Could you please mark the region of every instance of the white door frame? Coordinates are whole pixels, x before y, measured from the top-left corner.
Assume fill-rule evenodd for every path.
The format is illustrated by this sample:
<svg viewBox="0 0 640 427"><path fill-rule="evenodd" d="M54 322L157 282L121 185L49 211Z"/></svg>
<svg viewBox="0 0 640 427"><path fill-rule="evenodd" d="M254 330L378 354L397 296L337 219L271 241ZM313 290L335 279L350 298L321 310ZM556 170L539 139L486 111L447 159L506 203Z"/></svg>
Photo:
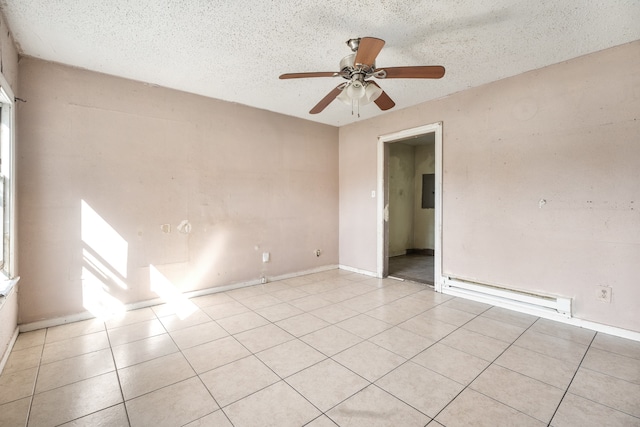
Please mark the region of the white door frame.
<svg viewBox="0 0 640 427"><path fill-rule="evenodd" d="M408 138L429 133L435 133L435 212L434 285L436 291L441 292L443 280L441 275L442 269L442 122L426 125L379 136L378 141L377 190L378 194L377 219L377 276L381 278L388 274L388 202L389 198L388 189L388 172L389 144Z"/></svg>

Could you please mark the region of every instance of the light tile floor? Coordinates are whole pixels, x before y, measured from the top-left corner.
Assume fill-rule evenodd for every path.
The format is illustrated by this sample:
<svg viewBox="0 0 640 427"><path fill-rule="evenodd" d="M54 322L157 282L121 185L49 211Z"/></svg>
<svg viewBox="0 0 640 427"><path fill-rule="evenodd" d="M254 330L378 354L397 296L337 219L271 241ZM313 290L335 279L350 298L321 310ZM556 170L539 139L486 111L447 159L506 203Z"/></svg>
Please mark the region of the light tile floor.
<svg viewBox="0 0 640 427"><path fill-rule="evenodd" d="M20 334L0 379L0 426L304 426L582 426L640 426L640 343L436 293L423 285L386 279L382 280L339 270L330 271L192 299L196 311L185 317L177 316L169 305L140 309L106 322L91 320Z"/></svg>

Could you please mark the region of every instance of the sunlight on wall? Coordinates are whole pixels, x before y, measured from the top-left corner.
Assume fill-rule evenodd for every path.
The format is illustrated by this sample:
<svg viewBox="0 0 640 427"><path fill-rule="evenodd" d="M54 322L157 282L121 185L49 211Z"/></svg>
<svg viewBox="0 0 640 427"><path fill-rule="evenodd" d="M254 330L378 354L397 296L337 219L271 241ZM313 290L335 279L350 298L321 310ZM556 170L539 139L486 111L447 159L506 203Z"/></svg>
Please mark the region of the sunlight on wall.
<svg viewBox="0 0 640 427"><path fill-rule="evenodd" d="M121 288L126 290L128 287L126 283L106 265L95 256L91 252L85 248L83 248L83 259L85 263L89 266L102 277L104 283L113 283L117 285Z"/></svg>
<svg viewBox="0 0 640 427"><path fill-rule="evenodd" d="M109 292L113 285L125 290L129 288L125 282L127 271L128 243L98 214L82 199L81 204L81 239L83 244L82 253L83 262L82 271L82 284L83 306L96 317L105 320L125 312L125 306Z"/></svg>
<svg viewBox="0 0 640 427"><path fill-rule="evenodd" d="M82 273L83 306L97 318L102 320L106 320L124 313L125 309L124 305L116 298L109 294L102 279L98 277L91 271L87 268L83 266Z"/></svg>
<svg viewBox="0 0 640 427"><path fill-rule="evenodd" d="M183 295L177 287L169 280L154 266L150 264L150 289L162 298L171 309L180 319L184 319L194 313L198 309L196 305Z"/></svg>
<svg viewBox="0 0 640 427"><path fill-rule="evenodd" d="M127 266L128 244L114 229L82 199L81 214L81 238L83 242L105 261L106 264L124 278L127 278Z"/></svg>
<svg viewBox="0 0 640 427"><path fill-rule="evenodd" d="M228 230L217 228L214 235L211 236L205 248L199 252L200 254L190 266L188 274L183 283L188 289L192 289L213 286L209 283L205 283L205 278L207 278L212 274L211 271L219 267L220 257L217 255L223 253L230 239Z"/></svg>

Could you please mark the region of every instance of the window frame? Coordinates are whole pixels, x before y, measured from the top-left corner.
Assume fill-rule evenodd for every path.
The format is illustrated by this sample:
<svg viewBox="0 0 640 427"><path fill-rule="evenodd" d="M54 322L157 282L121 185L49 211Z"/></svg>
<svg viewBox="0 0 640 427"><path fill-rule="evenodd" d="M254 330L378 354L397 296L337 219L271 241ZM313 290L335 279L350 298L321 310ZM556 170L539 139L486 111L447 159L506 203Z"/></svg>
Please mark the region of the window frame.
<svg viewBox="0 0 640 427"><path fill-rule="evenodd" d="M0 207L3 211L2 238L3 264L0 268L0 279L15 279L17 272L16 247L17 226L16 221L16 184L15 125L15 98L12 90L4 77L0 72L0 173L4 178L4 205Z"/></svg>

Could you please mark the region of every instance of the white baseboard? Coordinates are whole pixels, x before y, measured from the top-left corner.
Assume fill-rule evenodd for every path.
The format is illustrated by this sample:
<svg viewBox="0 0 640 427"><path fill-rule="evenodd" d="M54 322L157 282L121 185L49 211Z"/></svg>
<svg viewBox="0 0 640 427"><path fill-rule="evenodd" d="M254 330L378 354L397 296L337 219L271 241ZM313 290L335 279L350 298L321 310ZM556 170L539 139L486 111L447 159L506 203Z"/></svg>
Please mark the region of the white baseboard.
<svg viewBox="0 0 640 427"><path fill-rule="evenodd" d="M311 274L338 269L340 267L336 264L328 265L298 272L292 273L271 277L267 277L268 281L269 282L289 279L292 278Z"/></svg>
<svg viewBox="0 0 640 427"><path fill-rule="evenodd" d="M472 295L443 289L443 293L463 298L498 306L518 312L529 314L603 333L640 342L640 332L632 331L621 328L572 317L568 318L554 310L543 310L532 308L528 305L502 301L484 296ZM90 312L84 312L77 314L20 325L17 327L9 347L0 364L0 372L6 361L19 332L25 332L95 318ZM266 278L268 282L272 282L340 268L339 269L378 278L376 273L343 265L329 265L308 270ZM219 287L209 288L190 292L183 294L188 298L223 292L261 284L260 279ZM165 303L161 298L143 301L126 305L125 310L131 310L148 307Z"/></svg>
<svg viewBox="0 0 640 427"><path fill-rule="evenodd" d="M6 350L2 357L0 361L0 374L1 374L6 364L12 350L17 339L19 332L19 328L17 325L12 336L6 348Z"/></svg>
<svg viewBox="0 0 640 427"><path fill-rule="evenodd" d="M61 325L96 318L92 313L87 311L79 313L50 319L48 319L19 325L19 332L27 332ZM191 298L238 289L262 284L261 279L257 279L248 281L237 283L231 285L207 288L205 289L187 292L183 294L187 299ZM338 265L328 265L307 270L270 277L266 277L267 283L331 270L338 269ZM163 304L167 301L161 298L146 300L125 305L125 311L134 310Z"/></svg>
<svg viewBox="0 0 640 427"><path fill-rule="evenodd" d="M365 270L360 269L344 265L339 265L338 268L342 270L349 271L351 272L365 275L378 278L379 277L376 273Z"/></svg>
<svg viewBox="0 0 640 427"><path fill-rule="evenodd" d="M574 317L567 319L553 319L560 322L580 327L598 332L600 332L611 335L640 342L640 332L631 331L626 329L584 320L579 318Z"/></svg>

